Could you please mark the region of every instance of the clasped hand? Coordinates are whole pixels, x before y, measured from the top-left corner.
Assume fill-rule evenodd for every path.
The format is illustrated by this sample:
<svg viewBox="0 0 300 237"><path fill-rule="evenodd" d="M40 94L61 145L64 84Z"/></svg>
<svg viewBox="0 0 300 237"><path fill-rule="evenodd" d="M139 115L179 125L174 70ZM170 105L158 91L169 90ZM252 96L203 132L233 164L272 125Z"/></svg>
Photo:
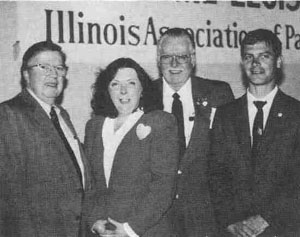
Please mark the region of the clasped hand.
<svg viewBox="0 0 300 237"><path fill-rule="evenodd" d="M99 220L94 223L91 230L92 230L93 233L97 234L102 237L128 237L128 236L124 228L123 223L118 222L110 218L107 219L109 220ZM113 226L115 228L109 228L109 225Z"/></svg>
<svg viewBox="0 0 300 237"><path fill-rule="evenodd" d="M246 220L232 224L227 227L227 230L236 237L255 237L262 233L269 225L268 224L260 215L256 215L258 216L253 216L249 218Z"/></svg>

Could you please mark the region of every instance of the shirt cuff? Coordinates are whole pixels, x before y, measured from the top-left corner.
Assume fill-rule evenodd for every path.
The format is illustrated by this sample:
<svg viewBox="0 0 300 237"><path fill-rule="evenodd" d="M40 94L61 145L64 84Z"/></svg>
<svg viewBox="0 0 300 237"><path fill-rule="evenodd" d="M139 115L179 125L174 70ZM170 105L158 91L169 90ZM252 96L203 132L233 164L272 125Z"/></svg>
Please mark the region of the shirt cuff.
<svg viewBox="0 0 300 237"><path fill-rule="evenodd" d="M126 232L129 237L139 237L133 230L129 225L127 222L122 224L124 225L123 226Z"/></svg>

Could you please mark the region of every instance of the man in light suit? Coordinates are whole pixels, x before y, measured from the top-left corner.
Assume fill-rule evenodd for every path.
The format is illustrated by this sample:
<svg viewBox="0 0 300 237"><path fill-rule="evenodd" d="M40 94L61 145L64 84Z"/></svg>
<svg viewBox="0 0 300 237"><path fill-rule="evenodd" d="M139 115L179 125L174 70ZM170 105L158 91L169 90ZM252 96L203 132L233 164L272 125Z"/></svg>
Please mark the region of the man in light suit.
<svg viewBox="0 0 300 237"><path fill-rule="evenodd" d="M220 231L220 236L262 236L266 237L283 236L300 236L300 117L300 102L282 92L278 87L281 78L282 50L281 42L273 32L263 29L258 29L248 33L241 43L241 63L247 85L247 93L240 98L222 107L217 110L213 126L210 168L212 199L214 204L216 216Z"/></svg>
<svg viewBox="0 0 300 237"><path fill-rule="evenodd" d="M51 42L40 42L31 46L24 54L21 71L23 89L16 97L0 104L0 219L0 236L14 237L19 236L61 237L66 236L72 237L79 236L81 216L81 205L85 190L90 189L90 178L87 164L74 128L67 112L55 102L63 92L67 70L65 63L66 57L59 46Z"/></svg>
<svg viewBox="0 0 300 237"><path fill-rule="evenodd" d="M180 28L171 28L164 33L159 40L157 52L157 61L162 77L154 82L156 89L160 91L161 98L160 98L164 111L171 112L177 117L180 140L180 150L181 156L177 173L177 187L176 196L171 210L169 214L174 229L179 237L199 237L214 236L215 228L215 223L209 193L207 179L207 154L209 146L209 129L215 109L222 104L233 100L233 95L229 85L224 82L204 79L193 75L196 65L195 44L193 39L189 33L184 29Z"/></svg>

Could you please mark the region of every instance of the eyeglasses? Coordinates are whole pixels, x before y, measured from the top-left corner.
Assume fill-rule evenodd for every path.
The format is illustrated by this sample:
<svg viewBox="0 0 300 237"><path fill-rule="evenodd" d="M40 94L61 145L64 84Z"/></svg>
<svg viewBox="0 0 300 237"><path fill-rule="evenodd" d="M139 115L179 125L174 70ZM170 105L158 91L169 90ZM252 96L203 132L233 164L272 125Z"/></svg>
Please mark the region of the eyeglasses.
<svg viewBox="0 0 300 237"><path fill-rule="evenodd" d="M190 59L192 54L187 54L189 55L161 55L160 58L160 62L164 64L169 64L175 59L177 63L182 64L183 64L187 63Z"/></svg>
<svg viewBox="0 0 300 237"><path fill-rule="evenodd" d="M26 67L30 69L31 68L36 67L38 68L46 74L50 74L51 71L55 70L59 76L65 76L67 72L68 69L69 68L63 65L59 65L57 66L45 64L35 64L37 65L33 65Z"/></svg>

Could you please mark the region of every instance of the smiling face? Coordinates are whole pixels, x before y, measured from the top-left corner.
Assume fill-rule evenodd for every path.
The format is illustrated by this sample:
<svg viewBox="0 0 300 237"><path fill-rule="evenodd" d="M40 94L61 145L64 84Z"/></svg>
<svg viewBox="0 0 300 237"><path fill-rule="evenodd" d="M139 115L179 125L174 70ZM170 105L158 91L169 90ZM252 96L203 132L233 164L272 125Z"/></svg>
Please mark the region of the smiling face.
<svg viewBox="0 0 300 237"><path fill-rule="evenodd" d="M140 81L135 70L131 68L120 68L117 72L113 80L109 83L108 90L113 103L116 108L118 112L118 117L125 116L130 114L138 107L143 89Z"/></svg>
<svg viewBox="0 0 300 237"><path fill-rule="evenodd" d="M262 87L266 91L272 91L276 84L276 73L277 69L281 67L281 57L276 57L274 52L271 47L264 42L258 42L252 45L245 45L244 52L242 58L242 65L248 81L249 83L249 89Z"/></svg>
<svg viewBox="0 0 300 237"><path fill-rule="evenodd" d="M177 91L184 85L191 75L195 64L195 57L193 48L191 43L188 37L183 36L179 37L175 37L167 36L161 44L160 53L160 58L164 55L173 56L188 56L188 60L184 63L179 63L176 57L172 57L172 60L168 63L164 63L159 58L159 66L164 77L168 84L176 91Z"/></svg>
<svg viewBox="0 0 300 237"><path fill-rule="evenodd" d="M55 51L42 51L37 54L30 59L27 64L27 69L23 71L23 75L26 81L27 88L32 90L36 96L47 104L52 105L55 103L55 99L62 93L64 85L65 75L59 76L57 72L54 68L48 72L35 65L39 64L43 65L58 66L64 66L64 63L62 57L59 52Z"/></svg>

